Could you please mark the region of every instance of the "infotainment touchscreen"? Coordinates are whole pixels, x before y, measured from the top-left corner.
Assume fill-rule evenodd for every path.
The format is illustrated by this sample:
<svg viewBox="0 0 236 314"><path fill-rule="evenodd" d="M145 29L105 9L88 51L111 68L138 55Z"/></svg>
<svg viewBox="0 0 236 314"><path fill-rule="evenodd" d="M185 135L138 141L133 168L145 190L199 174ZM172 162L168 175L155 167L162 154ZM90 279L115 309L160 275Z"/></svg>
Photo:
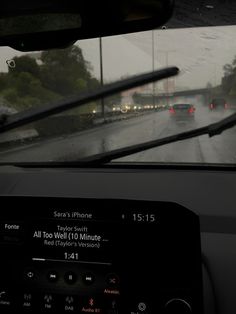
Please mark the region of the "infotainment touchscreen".
<svg viewBox="0 0 236 314"><path fill-rule="evenodd" d="M165 313L165 308L172 304L171 300L182 300L180 308L193 313L201 313L202 301L201 259L199 220L197 216L185 208L176 204L161 202L80 199L15 197L14 199L5 197L1 204L8 204L2 207L0 213L0 245L1 257L0 280L0 310L2 314L19 312L38 313L50 312L57 313L144 314Z"/></svg>
<svg viewBox="0 0 236 314"><path fill-rule="evenodd" d="M121 208L114 213L113 207L105 209L101 208L96 210L92 209L80 209L78 205L78 208L69 209L49 208L44 217L31 217L30 221L25 220L25 230L26 256L35 260L45 260L49 261L54 260L61 260L78 261L86 263L94 263L112 264L114 261L114 257L119 258L115 253L125 247L129 239L132 232L132 224L144 225L140 228L144 230L148 227L145 233L150 233L150 227L155 225L158 228L157 218L155 212L145 210L141 213L137 210L132 210L128 211ZM145 234L142 239L145 240L146 236Z"/></svg>

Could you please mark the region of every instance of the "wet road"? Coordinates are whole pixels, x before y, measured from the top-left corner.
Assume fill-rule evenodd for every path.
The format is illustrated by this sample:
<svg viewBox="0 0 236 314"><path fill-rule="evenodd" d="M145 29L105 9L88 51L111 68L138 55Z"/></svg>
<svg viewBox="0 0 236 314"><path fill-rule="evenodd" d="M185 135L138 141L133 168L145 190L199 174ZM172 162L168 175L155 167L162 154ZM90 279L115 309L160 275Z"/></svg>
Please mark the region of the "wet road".
<svg viewBox="0 0 236 314"><path fill-rule="evenodd" d="M211 138L207 135L166 145L124 158L127 161L137 161L135 162L143 161L156 162L154 161L163 162L177 162L220 163L236 163L236 127L231 129L218 136ZM163 128L163 132L160 133L160 137L171 135L207 125L218 121L233 113L232 111L224 112L209 112L208 108L200 106L197 109L194 122L178 123L174 123L168 119L168 112L165 113L165 125Z"/></svg>
<svg viewBox="0 0 236 314"><path fill-rule="evenodd" d="M74 161L86 156L130 145L152 140L206 125L217 121L232 113L231 111L223 112L209 112L208 108L200 105L196 105L195 122L176 123L171 120L168 111L150 113L139 117L111 123L75 134L54 140L48 140L42 143L37 143L6 151L0 152L0 161L32 161ZM226 131L221 135L211 138L204 136L183 141L152 149L120 159L119 161L140 162L157 162L224 163L236 163L236 127Z"/></svg>

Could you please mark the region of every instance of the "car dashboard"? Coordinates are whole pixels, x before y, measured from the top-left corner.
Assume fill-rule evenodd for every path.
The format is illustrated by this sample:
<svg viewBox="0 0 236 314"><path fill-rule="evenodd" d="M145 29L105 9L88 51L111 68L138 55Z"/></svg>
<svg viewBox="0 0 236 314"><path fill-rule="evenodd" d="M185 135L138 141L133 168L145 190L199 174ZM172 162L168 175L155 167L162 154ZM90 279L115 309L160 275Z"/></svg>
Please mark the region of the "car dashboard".
<svg viewBox="0 0 236 314"><path fill-rule="evenodd" d="M52 198L2 197L2 202L9 205L1 214L1 250L3 254L2 281L2 306L17 311L21 310L45 312L115 313L162 312L173 313L177 308L185 313L201 313L201 262L199 224L197 216L182 207L175 204L161 202L82 199ZM14 204L20 204L20 209L14 210Z"/></svg>
<svg viewBox="0 0 236 314"><path fill-rule="evenodd" d="M0 179L1 195L0 228L1 263L0 280L0 301L1 313L15 313L20 311L30 313L128 313L132 314L161 313L233 313L236 306L233 295L236 280L235 263L236 257L235 248L235 174L232 170L178 169L112 167L104 168L64 168L58 169L36 168L18 168L8 166L2 167Z"/></svg>

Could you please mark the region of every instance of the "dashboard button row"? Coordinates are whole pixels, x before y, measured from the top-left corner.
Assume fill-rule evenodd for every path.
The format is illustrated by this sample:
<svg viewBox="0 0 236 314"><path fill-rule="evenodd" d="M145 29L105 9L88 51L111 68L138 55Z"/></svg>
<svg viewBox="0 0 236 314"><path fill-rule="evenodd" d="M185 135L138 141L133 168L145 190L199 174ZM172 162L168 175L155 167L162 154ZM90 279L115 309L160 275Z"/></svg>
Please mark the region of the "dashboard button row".
<svg viewBox="0 0 236 314"><path fill-rule="evenodd" d="M69 271L65 273L64 278L65 282L69 284L73 284L76 283L77 279L77 277L76 273L72 272L73 271ZM89 285L93 284L95 280L95 276L91 273L87 273L82 276L82 281L83 279L84 284ZM53 283L58 281L59 277L58 273L55 271L53 270L49 272L47 277L49 281Z"/></svg>
<svg viewBox="0 0 236 314"><path fill-rule="evenodd" d="M89 313L106 314L110 313L114 310L118 309L118 300L114 298L104 298L97 296L92 295L87 297L79 297L76 295L62 295L50 293L38 294L37 292L33 292L25 291L15 298L13 302L4 301L10 297L5 295L0 304L0 312L5 314L5 311L10 311L10 313L20 312L35 313L77 313Z"/></svg>
<svg viewBox="0 0 236 314"><path fill-rule="evenodd" d="M115 287L119 285L119 277L115 274L111 273L106 276L106 282L109 287ZM65 273L64 278L65 282L68 284L73 284L77 282L78 278L77 274L73 271L69 271ZM92 272L88 272L82 275L82 280L85 285L92 285L95 281L95 276ZM56 283L59 279L60 276L58 272L54 270L50 270L47 274L47 280L51 283ZM31 269L25 271L25 278L28 280L34 280L36 276L35 271Z"/></svg>

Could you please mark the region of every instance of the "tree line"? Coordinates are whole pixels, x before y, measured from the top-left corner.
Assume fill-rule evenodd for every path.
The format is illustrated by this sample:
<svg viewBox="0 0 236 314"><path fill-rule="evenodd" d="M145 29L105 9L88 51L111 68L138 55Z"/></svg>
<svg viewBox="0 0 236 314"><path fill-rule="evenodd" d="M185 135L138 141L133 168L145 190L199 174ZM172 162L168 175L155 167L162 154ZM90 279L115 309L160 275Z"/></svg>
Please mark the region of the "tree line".
<svg viewBox="0 0 236 314"><path fill-rule="evenodd" d="M236 96L236 55L231 63L225 64L223 67L223 76L219 85L214 87L212 85L210 82L207 83L206 88L210 89L212 93L215 96L219 96L217 95L223 96L230 100L231 98L233 101Z"/></svg>
<svg viewBox="0 0 236 314"><path fill-rule="evenodd" d="M8 67L8 73L0 73L0 97L10 106L17 110L21 110L51 102L74 95L86 90L91 90L98 87L100 83L92 74L92 68L89 62L85 61L81 48L74 45L64 49L50 50L39 53L37 59L31 55L14 56L15 67Z"/></svg>
<svg viewBox="0 0 236 314"><path fill-rule="evenodd" d="M236 95L236 56L235 56L231 64L227 64L223 67L224 73L224 75L222 79L222 91L227 95L230 97L235 97Z"/></svg>

